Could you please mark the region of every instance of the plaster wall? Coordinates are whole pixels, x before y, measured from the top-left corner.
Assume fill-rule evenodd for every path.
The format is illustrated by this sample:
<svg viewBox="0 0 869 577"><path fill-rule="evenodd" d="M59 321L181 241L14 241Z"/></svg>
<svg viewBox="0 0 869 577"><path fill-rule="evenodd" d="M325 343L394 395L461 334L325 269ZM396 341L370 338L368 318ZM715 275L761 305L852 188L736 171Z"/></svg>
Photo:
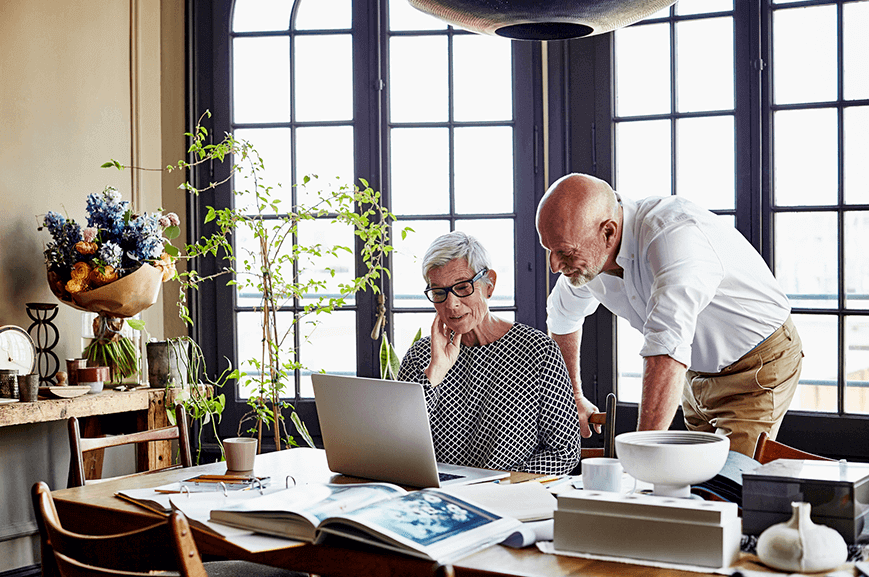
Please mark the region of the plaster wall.
<svg viewBox="0 0 869 577"><path fill-rule="evenodd" d="M80 0L74 3L51 0L4 0L0 5L0 325L16 325L26 329L31 322L26 313L26 302L58 303L47 287L42 251L50 236L37 230L46 211L54 210L85 223L85 197L110 185L116 187L137 211L154 211L162 207L178 212L184 222L183 193L170 186L164 202L164 186L172 185L158 172L119 171L99 168L109 158L137 166L162 167L183 155L184 109L184 2L180 0ZM40 562L29 494L32 483L44 479L53 489L66 486L68 455L65 422L15 426L0 429L0 573ZM159 302L141 315L151 336L159 338L183 333L184 327L174 318L177 287L166 283ZM61 334L55 352L61 360L82 355L82 313L62 304L54 322Z"/></svg>

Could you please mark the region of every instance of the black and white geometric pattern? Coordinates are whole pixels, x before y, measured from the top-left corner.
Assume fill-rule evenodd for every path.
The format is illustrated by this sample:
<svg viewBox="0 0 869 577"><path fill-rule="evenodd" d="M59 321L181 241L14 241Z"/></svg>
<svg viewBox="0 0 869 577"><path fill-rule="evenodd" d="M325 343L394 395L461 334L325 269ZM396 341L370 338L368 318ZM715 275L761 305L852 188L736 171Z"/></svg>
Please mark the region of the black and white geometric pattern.
<svg viewBox="0 0 869 577"><path fill-rule="evenodd" d="M468 347L462 346L458 359L439 386L431 387L424 373L431 359L430 336L417 341L406 354L401 364L398 379L424 384L436 456L439 462L501 470L554 474L567 474L578 464L580 455L580 430L570 382L562 356L555 342L542 332L517 322L503 337L488 345Z"/></svg>

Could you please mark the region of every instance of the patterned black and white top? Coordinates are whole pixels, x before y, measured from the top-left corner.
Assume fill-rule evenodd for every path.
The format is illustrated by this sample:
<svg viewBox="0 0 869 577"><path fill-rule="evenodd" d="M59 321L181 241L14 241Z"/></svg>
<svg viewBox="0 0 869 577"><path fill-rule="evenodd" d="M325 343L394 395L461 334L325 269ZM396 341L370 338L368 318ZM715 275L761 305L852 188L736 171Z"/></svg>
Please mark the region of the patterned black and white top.
<svg viewBox="0 0 869 577"><path fill-rule="evenodd" d="M436 456L439 462L499 470L524 471L545 474L562 474L570 472L580 460L580 431L577 411L564 360L555 342L539 330L517 323L503 337L490 344L470 347L462 346L458 359L439 386L432 387L424 373L431 359L430 336L417 341L406 354L401 364L398 379L424 384Z"/></svg>

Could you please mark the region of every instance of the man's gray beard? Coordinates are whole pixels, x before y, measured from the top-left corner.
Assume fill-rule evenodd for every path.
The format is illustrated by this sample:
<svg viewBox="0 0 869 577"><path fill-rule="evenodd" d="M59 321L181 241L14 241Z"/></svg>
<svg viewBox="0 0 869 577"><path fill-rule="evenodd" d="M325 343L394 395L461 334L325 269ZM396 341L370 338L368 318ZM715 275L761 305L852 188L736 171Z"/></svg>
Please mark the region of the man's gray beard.
<svg viewBox="0 0 869 577"><path fill-rule="evenodd" d="M595 278L596 275L591 275L587 272L581 274L573 276L567 276L569 284L575 288L579 288L585 285Z"/></svg>

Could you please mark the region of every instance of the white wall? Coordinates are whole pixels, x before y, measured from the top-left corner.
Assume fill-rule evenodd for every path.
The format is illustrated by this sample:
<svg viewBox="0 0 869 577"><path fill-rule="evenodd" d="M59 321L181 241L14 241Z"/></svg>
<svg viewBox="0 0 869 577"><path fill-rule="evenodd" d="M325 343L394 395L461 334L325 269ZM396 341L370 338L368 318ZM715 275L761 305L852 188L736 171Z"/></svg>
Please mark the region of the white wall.
<svg viewBox="0 0 869 577"><path fill-rule="evenodd" d="M153 211L165 205L183 216L183 194L170 187L164 200L163 187L167 185L159 173L119 172L98 167L110 158L140 166L159 167L178 159L183 150L184 111L183 1L177 0L82 0L67 3L54 0L3 0L0 4L0 325L30 326L25 307L28 302L58 302L47 287L42 250L50 235L36 230L46 212L52 209L84 223L85 196L112 184L140 211ZM65 487L68 465L65 423L0 428L0 572L39 562L28 492L35 481L45 480L54 488ZM61 360L81 356L81 312L61 304L55 323L61 334L55 352ZM142 314L151 335L160 338L164 336L164 304L162 300ZM166 285L166 309L174 318L177 287ZM167 319L175 334L183 330L175 319Z"/></svg>

